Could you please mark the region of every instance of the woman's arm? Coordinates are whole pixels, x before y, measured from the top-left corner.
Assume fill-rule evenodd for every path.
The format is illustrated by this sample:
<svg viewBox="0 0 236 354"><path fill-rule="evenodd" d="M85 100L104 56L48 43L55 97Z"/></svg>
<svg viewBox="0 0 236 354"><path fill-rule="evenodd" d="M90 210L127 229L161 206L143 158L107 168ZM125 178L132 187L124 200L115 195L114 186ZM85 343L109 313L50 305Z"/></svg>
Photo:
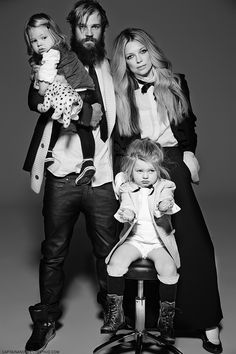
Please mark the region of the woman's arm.
<svg viewBox="0 0 236 354"><path fill-rule="evenodd" d="M184 75L183 74L179 74L177 75L180 81L180 85L183 92L188 102L188 112L183 118L182 123L181 121L178 125L172 124L171 127L173 132L178 142L180 148L183 152L186 151L190 151L194 153L195 153L196 148L197 144L197 135L195 131L196 123L197 118L196 117L193 112L190 99L190 95L188 85Z"/></svg>

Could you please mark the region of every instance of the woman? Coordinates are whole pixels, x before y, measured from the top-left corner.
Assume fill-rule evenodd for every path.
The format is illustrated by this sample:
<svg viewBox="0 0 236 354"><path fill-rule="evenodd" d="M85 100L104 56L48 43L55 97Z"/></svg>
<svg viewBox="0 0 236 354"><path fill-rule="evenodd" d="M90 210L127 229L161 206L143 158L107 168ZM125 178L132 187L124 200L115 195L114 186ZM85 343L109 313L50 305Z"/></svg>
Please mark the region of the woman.
<svg viewBox="0 0 236 354"><path fill-rule="evenodd" d="M203 342L203 346L208 352L217 353L222 353L222 346L219 336L219 324L222 318L222 314L218 289L213 245L199 206L190 183L199 183L198 175L199 167L195 154L197 139L195 131L195 118L190 104L188 87L183 74L173 74L170 62L148 34L142 29L129 28L121 32L115 40L114 47L113 59L111 64L116 94L117 110L117 127L114 139L115 173L119 172L120 159L124 154L127 146L135 139L148 137L159 143L164 149L166 160L166 165L172 181L176 184L175 200L182 210L173 217L173 225L176 231L175 235L180 255L181 265L177 299L177 308L181 309L176 315L175 328L182 331L188 330L195 331L200 331Z"/></svg>

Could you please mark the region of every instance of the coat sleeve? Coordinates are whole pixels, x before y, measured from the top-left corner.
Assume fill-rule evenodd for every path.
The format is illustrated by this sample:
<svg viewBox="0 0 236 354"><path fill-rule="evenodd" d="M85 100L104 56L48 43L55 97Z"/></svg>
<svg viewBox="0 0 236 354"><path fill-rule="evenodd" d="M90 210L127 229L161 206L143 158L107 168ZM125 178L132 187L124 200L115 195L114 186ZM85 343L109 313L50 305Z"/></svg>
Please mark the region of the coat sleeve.
<svg viewBox="0 0 236 354"><path fill-rule="evenodd" d="M193 112L190 99L190 95L188 85L184 75L182 74L178 74L177 77L179 79L180 85L185 96L188 102L188 112L183 118L182 123L181 121L178 125L172 124L171 123L171 128L174 134L174 135L178 142L180 148L183 152L186 151L190 151L194 153L195 153L196 148L197 144L197 135L195 131L196 123L197 118L196 117Z"/></svg>

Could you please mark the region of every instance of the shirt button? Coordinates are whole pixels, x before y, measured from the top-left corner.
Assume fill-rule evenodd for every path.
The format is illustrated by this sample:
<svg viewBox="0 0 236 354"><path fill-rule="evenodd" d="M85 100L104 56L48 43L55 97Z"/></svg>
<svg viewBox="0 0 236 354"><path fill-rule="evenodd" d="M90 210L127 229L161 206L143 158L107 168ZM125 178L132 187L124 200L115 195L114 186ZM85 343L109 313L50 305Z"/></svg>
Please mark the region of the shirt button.
<svg viewBox="0 0 236 354"><path fill-rule="evenodd" d="M44 143L41 143L41 147L44 148Z"/></svg>
<svg viewBox="0 0 236 354"><path fill-rule="evenodd" d="M38 181L39 177L38 174L37 176L36 174L35 177Z"/></svg>

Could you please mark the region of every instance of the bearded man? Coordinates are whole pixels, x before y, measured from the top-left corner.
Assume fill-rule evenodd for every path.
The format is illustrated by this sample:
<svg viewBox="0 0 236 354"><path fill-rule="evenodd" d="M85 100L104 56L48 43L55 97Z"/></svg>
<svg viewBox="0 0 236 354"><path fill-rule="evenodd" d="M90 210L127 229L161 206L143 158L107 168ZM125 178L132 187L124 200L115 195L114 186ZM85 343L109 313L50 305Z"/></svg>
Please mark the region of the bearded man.
<svg viewBox="0 0 236 354"><path fill-rule="evenodd" d="M63 268L64 262L68 252L74 226L81 212L85 215L87 232L91 241L96 264L96 269L99 288L97 299L102 306L106 316L106 280L107 274L104 260L118 240L118 226L113 216L118 208L118 204L113 189L112 151L111 134L115 124L115 95L104 43L104 35L108 22L105 11L97 1L89 0L82 0L77 2L67 18L72 30L71 46L85 66L94 80L97 102L90 104L85 95L82 110L79 116L91 114L91 122L95 143L95 150L94 163L96 172L90 184L76 185L75 181L78 174L78 165L83 159L80 141L79 137L72 125L65 131L58 122L54 121L48 150L50 154L50 164L46 165L46 174L43 205L43 212L45 232L45 238L42 244L39 276L40 290L40 302L33 306L29 306L29 310L33 323L33 332L26 345L26 353L36 354L41 352L55 335L56 324L61 314L60 304L62 296L64 275ZM50 113L44 113L40 117L36 126L25 163L24 169L31 172L36 160L38 149L45 147L41 140L46 136ZM29 94L29 105L32 110L36 110L37 104L43 100L31 86ZM35 178L36 183L41 180L39 176L31 174L31 178ZM78 233L77 237L83 237Z"/></svg>

